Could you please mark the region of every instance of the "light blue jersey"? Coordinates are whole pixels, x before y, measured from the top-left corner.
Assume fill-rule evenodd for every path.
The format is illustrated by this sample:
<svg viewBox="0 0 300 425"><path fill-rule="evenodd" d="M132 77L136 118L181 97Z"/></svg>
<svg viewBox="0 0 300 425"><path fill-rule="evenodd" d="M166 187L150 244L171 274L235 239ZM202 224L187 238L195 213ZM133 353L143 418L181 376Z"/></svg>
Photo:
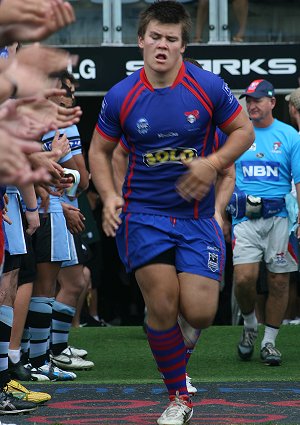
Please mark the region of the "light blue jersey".
<svg viewBox="0 0 300 425"><path fill-rule="evenodd" d="M255 140L251 147L235 162L236 168L236 187L247 194L263 198L284 198L291 190L292 175L296 184L300 182L300 135L293 127L275 119L273 123L267 128L255 128ZM285 208L276 216L287 216L287 212ZM234 220L234 224L240 220Z"/></svg>
<svg viewBox="0 0 300 425"><path fill-rule="evenodd" d="M59 128L60 135L66 134L66 135L68 139L71 150L72 155L76 155L77 154L82 153L82 148L81 141L77 126L75 124L73 125L66 128L60 129ZM46 151L51 151L51 149L52 141L55 135L56 131L56 130L47 133L43 138L43 143Z"/></svg>
<svg viewBox="0 0 300 425"><path fill-rule="evenodd" d="M296 184L300 182L300 135L293 127L275 119L271 126L264 128L255 128L255 139L253 145L235 162L236 166L236 184L239 189L251 195L268 198L277 197L284 197L291 189L292 174Z"/></svg>

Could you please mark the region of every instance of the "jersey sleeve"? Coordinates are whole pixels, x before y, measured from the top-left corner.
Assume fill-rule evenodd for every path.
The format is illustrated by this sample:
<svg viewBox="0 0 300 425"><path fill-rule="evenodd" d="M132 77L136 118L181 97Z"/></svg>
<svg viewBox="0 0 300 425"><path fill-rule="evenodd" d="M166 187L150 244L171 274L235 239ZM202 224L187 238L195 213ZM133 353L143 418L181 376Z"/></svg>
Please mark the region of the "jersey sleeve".
<svg viewBox="0 0 300 425"><path fill-rule="evenodd" d="M68 139L72 155L74 156L75 155L82 154L82 147L81 138L78 129L79 128L75 125L71 125L73 126L68 127L65 129L60 130L61 134L65 133Z"/></svg>
<svg viewBox="0 0 300 425"><path fill-rule="evenodd" d="M217 76L215 76L214 83L214 92L218 94L214 102L215 109L214 110L214 120L216 124L221 130L231 123L241 111L242 107L231 91L227 84L224 80Z"/></svg>
<svg viewBox="0 0 300 425"><path fill-rule="evenodd" d="M67 139L68 139L71 150L71 156L68 155L68 159L72 156L83 153L82 152L82 147L80 135L78 129L76 125L72 125L72 126L65 128L59 129L60 135L66 134ZM52 130L44 135L42 139L43 144L45 152L46 151L51 151L52 149L52 142L55 136L56 130ZM67 160L67 159L64 159L63 163Z"/></svg>
<svg viewBox="0 0 300 425"><path fill-rule="evenodd" d="M72 158L72 156L73 156L71 152L68 152L68 153L59 159L58 162L60 164L62 164Z"/></svg>
<svg viewBox="0 0 300 425"><path fill-rule="evenodd" d="M122 135L122 130L120 122L120 112L118 96L116 92L116 86L114 86L106 95L103 100L101 108L96 125L96 129L101 136L106 139L115 142L119 142Z"/></svg>

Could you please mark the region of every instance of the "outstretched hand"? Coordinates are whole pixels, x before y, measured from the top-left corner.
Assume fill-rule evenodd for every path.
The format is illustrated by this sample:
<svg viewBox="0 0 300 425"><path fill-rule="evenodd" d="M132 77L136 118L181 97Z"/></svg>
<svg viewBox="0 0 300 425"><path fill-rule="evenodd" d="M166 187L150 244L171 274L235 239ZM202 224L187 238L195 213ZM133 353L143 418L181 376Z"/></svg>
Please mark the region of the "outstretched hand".
<svg viewBox="0 0 300 425"><path fill-rule="evenodd" d="M43 0L41 8L36 8L36 12L35 14L32 8L26 13L18 12L19 18L18 22L16 22L16 13L6 19L7 22L0 26L0 41L2 45L9 45L16 41L23 42L31 41L31 42L43 40L62 28L69 25L75 21L75 15L74 10L70 3L59 0L46 0L47 5L45 7L45 0ZM10 7L12 2L26 4L30 1L31 4L40 2L40 0L34 2L33 0L3 0L0 9L0 15L3 4L9 3Z"/></svg>
<svg viewBox="0 0 300 425"><path fill-rule="evenodd" d="M35 44L28 47L20 49L13 59L4 60L0 61L0 67L2 71L0 75L1 79L9 81L11 84L16 86L16 98L22 98L32 96L43 96L45 90L53 88L56 84L56 79L48 77L53 73L67 68L70 63L76 63L78 56L71 56L68 52L61 49L55 49Z"/></svg>

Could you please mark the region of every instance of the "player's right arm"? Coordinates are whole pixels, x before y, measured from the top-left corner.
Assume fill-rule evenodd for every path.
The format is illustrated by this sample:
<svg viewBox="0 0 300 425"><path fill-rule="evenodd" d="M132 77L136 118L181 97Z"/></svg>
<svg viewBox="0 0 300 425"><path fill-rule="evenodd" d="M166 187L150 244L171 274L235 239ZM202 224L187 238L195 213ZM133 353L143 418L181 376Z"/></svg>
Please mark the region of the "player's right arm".
<svg viewBox="0 0 300 425"><path fill-rule="evenodd" d="M122 195L122 188L128 166L128 156L129 154L127 150L125 150L125 146L123 145L121 141L120 141L117 146L113 153L112 159L112 163L114 179L115 186L118 194Z"/></svg>
<svg viewBox="0 0 300 425"><path fill-rule="evenodd" d="M112 160L113 152L116 146L115 142L105 139L95 128L89 150L89 162L90 170L93 182L101 198L103 204L102 219L103 230L107 236L116 236L116 231L121 223L121 220L119 216L120 210L123 205L123 198L118 193L115 187L113 175Z"/></svg>

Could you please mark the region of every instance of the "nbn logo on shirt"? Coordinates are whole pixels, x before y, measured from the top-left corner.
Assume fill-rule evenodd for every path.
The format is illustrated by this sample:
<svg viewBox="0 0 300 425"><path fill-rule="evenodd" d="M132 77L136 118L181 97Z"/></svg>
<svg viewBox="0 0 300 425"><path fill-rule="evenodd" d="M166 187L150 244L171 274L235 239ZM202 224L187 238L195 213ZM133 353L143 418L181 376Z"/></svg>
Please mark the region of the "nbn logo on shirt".
<svg viewBox="0 0 300 425"><path fill-rule="evenodd" d="M242 161L241 164L244 181L255 181L259 180L264 181L279 181L279 171L280 163L273 161Z"/></svg>

